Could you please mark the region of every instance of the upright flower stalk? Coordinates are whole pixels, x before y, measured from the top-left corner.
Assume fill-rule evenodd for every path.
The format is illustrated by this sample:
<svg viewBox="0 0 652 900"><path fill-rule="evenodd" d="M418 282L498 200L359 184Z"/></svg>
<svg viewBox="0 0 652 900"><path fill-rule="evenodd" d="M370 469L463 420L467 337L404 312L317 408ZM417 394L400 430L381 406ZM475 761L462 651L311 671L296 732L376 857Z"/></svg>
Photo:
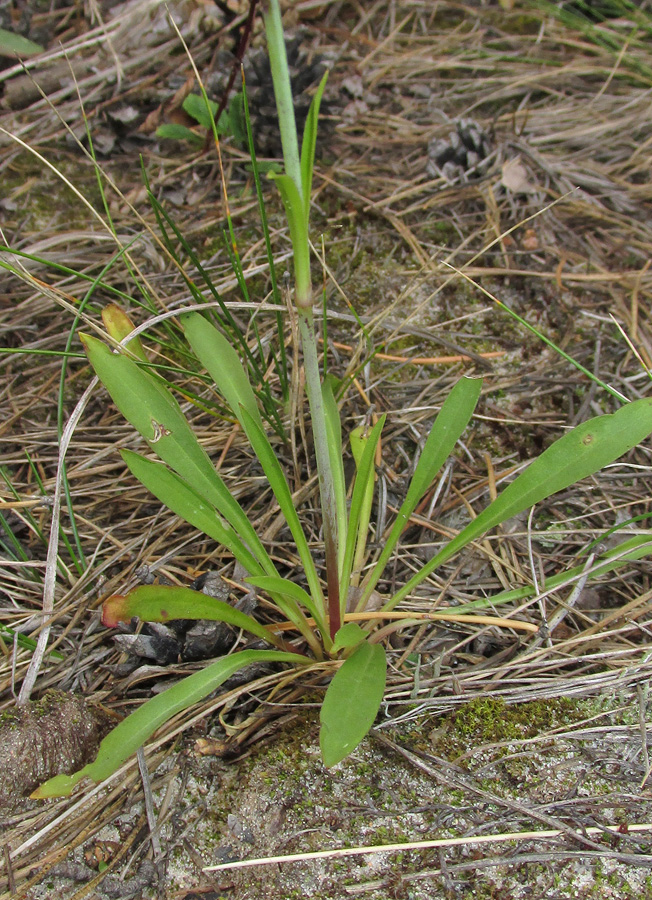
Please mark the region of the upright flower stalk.
<svg viewBox="0 0 652 900"><path fill-rule="evenodd" d="M313 300L310 267L309 223L310 201L319 107L326 79L325 75L313 99L305 126L300 154L281 15L278 0L270 0L268 10L264 17L285 167L285 174L273 176L279 188L286 211L292 241L295 281L295 302L299 318L299 328L303 352L306 384L314 441L321 502L326 565L329 630L331 641L341 626L341 613L338 557L338 547L345 536L339 533L333 474L331 465L313 314Z"/></svg>

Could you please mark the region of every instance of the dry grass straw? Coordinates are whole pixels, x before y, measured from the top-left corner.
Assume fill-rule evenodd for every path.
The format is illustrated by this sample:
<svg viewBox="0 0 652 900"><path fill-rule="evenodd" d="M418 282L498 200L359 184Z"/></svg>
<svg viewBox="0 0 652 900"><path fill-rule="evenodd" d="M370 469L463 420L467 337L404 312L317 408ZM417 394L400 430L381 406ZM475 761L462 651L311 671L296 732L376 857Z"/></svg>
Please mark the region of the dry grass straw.
<svg viewBox="0 0 652 900"><path fill-rule="evenodd" d="M650 54L639 44L609 52L529 6L520 12L417 0L400 6L380 0L364 10L341 3L296 3L297 14L318 46L338 57L332 80L341 94L344 77L362 75L362 105L346 109L328 151L334 162L317 170L315 203L330 238L332 278L327 278L334 368L353 370L367 351L342 296L357 310L388 359L365 366L343 410L347 422L386 409L390 414L380 479L379 515L391 519L418 439L459 372L480 371L480 354L503 354L490 364L489 391L460 458L414 521L387 578L399 585L471 509L480 507L497 482L566 425L603 410L603 397L557 357L515 328L480 295L471 293L443 263L463 268L623 393L635 398L650 390L635 357L612 326L613 313L648 366L652 358L650 323L652 220L650 209ZM646 651L652 619L649 563L639 563L576 595L571 585L554 595L496 611L535 622L557 616L558 627L543 639L481 627L424 626L394 635L396 652L387 699L393 722L446 711L489 692L510 704L539 698L633 692L650 678L652 663ZM66 468L88 567L80 574L63 551L58 571L52 644L66 659L44 664L37 686L80 691L121 714L187 666L117 675L120 658L98 620L100 598L134 583L142 565L183 584L208 568L230 573L230 562L127 478L115 448L138 445L133 433L97 390L72 440ZM616 523L651 511L645 483L650 453L640 448L624 462L543 505L534 523L525 518L483 541L438 573L409 606L417 613L488 595L574 563L579 552ZM28 552L28 560L0 562L5 624L38 623L58 445L55 404L61 358L2 354L0 452L16 496L2 492L14 532ZM106 103L136 102L179 65L163 25L162 8L132 3L108 24L63 43L71 60L84 59L76 80L94 127ZM140 786L132 763L106 788L81 800L28 806L3 820L16 897L134 800ZM96 276L115 249L111 236L97 233L77 211L27 212L43 178L16 144L3 146L0 169L9 189L4 228L9 245ZM60 352L71 319L56 298L82 296L85 282L26 262L28 272L53 286L53 292L3 276L1 323L9 347ZM187 405L202 443L220 467L289 568L296 564L265 487L237 433ZM183 197L177 213L185 234L208 239L222 220L212 161L155 158L159 194ZM283 685L284 674L261 673L257 679L168 722L148 751L150 772L171 749L171 739L218 710L239 747L266 733L248 699ZM427 143L448 134L456 117L473 117L491 136L495 159L484 178L454 185L426 173ZM48 104L38 98L2 115L1 126L50 156L90 193L92 169L75 150L55 150L64 130ZM130 254L162 311L186 305L188 292L152 233L145 232ZM241 248L248 277L263 286L265 263L247 185L232 201L235 223L254 240ZM127 198L146 219L133 146L128 146L105 163ZM6 708L31 656L4 644L0 688ZM311 505L310 473L300 444L286 459L297 492ZM74 85L50 94L59 114L78 133L79 110ZM68 413L88 382L88 368L74 360L64 393ZM500 184L505 165L516 158L524 167L527 189L517 194ZM227 294L234 284L224 253L216 249L210 262L217 284ZM129 235L135 221L123 199L110 196L119 236ZM223 34L204 39L198 29L191 37L200 70ZM238 152L226 149L227 180L243 185ZM428 365L422 358L453 353L476 359L443 367ZM29 84L13 69L0 73L15 99ZM506 238L505 232L570 191L566 199ZM107 282L130 292L122 267L107 273ZM283 707L299 698L289 683L273 699ZM418 686L407 659L419 653L423 668ZM281 218L271 209L277 251L282 246ZM640 695L643 747L647 733L646 700ZM263 339L273 338L271 320L260 316ZM37 80L49 70L39 61L31 69ZM157 787L173 781L171 772L154 778ZM555 530L540 538L546 522Z"/></svg>

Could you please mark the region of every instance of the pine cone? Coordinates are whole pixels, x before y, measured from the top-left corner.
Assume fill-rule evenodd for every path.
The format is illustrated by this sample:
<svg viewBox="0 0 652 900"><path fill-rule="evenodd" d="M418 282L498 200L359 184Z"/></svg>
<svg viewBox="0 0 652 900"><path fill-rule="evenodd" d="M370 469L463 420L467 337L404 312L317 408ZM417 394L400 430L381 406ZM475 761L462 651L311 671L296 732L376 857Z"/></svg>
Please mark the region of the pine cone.
<svg viewBox="0 0 652 900"><path fill-rule="evenodd" d="M235 629L223 622L208 620L171 620L168 624L144 623L139 634L134 634L132 624L122 626L123 633L115 636L114 641L120 649L131 657L128 669L136 668L146 659L157 665L166 666L182 661L195 661L215 658L228 652L234 644L237 634ZM229 591L218 573L208 571L193 582L191 588L228 603ZM234 607L248 614L252 614L256 606L256 600L254 594L241 597Z"/></svg>
<svg viewBox="0 0 652 900"><path fill-rule="evenodd" d="M269 57L266 49L258 49L245 54L244 67L247 96L256 151L258 155L278 158L282 156L282 151ZM303 35L299 33L291 40L285 42L290 74L295 116L298 132L302 134L314 91L327 67L321 57L315 56L310 60L307 52L302 47ZM208 77L206 86L210 97L219 103L225 90L233 59L229 53L218 56L218 70ZM322 102L321 113L328 113L327 104ZM235 83L234 90L239 90L239 77Z"/></svg>
<svg viewBox="0 0 652 900"><path fill-rule="evenodd" d="M441 176L451 183L478 178L486 172L490 164L491 143L489 137L477 123L470 119L461 119L456 122L456 130L451 132L446 139L436 138L428 144L428 162L426 166L426 173L433 177Z"/></svg>

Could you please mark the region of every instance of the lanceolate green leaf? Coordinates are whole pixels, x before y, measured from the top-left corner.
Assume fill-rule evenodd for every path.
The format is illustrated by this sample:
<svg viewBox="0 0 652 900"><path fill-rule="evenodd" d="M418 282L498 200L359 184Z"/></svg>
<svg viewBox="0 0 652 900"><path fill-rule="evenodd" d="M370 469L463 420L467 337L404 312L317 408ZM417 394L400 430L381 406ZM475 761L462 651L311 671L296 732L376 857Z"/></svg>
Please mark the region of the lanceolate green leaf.
<svg viewBox="0 0 652 900"><path fill-rule="evenodd" d="M101 313L103 322L108 333L117 342L121 342L135 329L135 325L128 315L116 304L112 303L105 306ZM128 341L125 346L127 350L143 362L149 362L139 335Z"/></svg>
<svg viewBox="0 0 652 900"><path fill-rule="evenodd" d="M214 101L208 100L197 94L189 94L182 103L183 110L203 126L207 128L212 128L212 122L218 110L218 105Z"/></svg>
<svg viewBox="0 0 652 900"><path fill-rule="evenodd" d="M652 431L652 398L645 398L625 405L614 413L592 419L578 426L560 438L537 458L505 489L491 506L493 511L487 520L496 519L495 524L528 508L543 499L598 471L618 458L646 438Z"/></svg>
<svg viewBox="0 0 652 900"><path fill-rule="evenodd" d="M292 178L288 175L270 175L279 188L286 213L293 251L295 274L296 291L295 300L299 308L310 309L312 305L310 265L310 251L302 197Z"/></svg>
<svg viewBox="0 0 652 900"><path fill-rule="evenodd" d="M303 606L308 612L317 622L320 628L324 627L324 623L320 619L320 613L309 594L299 585L284 578L264 575L248 577L246 582L271 594L280 595L292 600L299 607Z"/></svg>
<svg viewBox="0 0 652 900"><path fill-rule="evenodd" d="M263 425L255 395L239 356L229 341L200 313L192 312L181 317L181 324L187 339L199 360L209 373L235 415L240 421L240 407L243 406L262 430Z"/></svg>
<svg viewBox="0 0 652 900"><path fill-rule="evenodd" d="M20 35L6 29L0 28L0 57L25 57L37 54L43 52L43 47Z"/></svg>
<svg viewBox="0 0 652 900"><path fill-rule="evenodd" d="M311 192L318 126L319 110L329 71L325 71L316 92L312 99L304 128L301 149L301 175L305 222L308 230Z"/></svg>
<svg viewBox="0 0 652 900"><path fill-rule="evenodd" d="M201 477L213 476L212 465L198 443L177 402L163 384L140 368L137 364L122 353L115 353L101 341L83 333L80 337L89 359L98 376L122 413L145 439L150 447L161 456L165 453L168 463L177 469L176 461L183 460L182 465L191 465Z"/></svg>
<svg viewBox="0 0 652 900"><path fill-rule="evenodd" d="M349 587L358 587L361 573L357 570L362 566L369 534L369 526L373 496L375 476L374 464L376 451L385 420L384 414L373 428L367 432L363 429L354 429L350 435L350 443L356 466L355 482L350 505L349 522L342 574L341 594L342 612L347 607Z"/></svg>
<svg viewBox="0 0 652 900"><path fill-rule="evenodd" d="M320 745L325 766L332 766L350 754L370 730L378 712L384 693L386 678L386 659L384 650L381 645L362 642L338 670L327 690L320 714Z"/></svg>
<svg viewBox="0 0 652 900"><path fill-rule="evenodd" d="M272 643L278 643L276 636L255 619L225 602L189 588L167 585L154 585L140 585L125 595L114 595L103 603L102 622L106 627L114 627L120 622L128 622L135 616L146 622L166 623L172 620L185 619L220 621L242 629Z"/></svg>
<svg viewBox="0 0 652 900"><path fill-rule="evenodd" d="M158 499L181 518L228 549L249 574L274 574L275 570L271 559L265 567L256 560L231 527L223 521L213 506L209 504L181 478L162 464L142 457L132 451L124 450L120 452L131 473Z"/></svg>
<svg viewBox="0 0 652 900"><path fill-rule="evenodd" d="M204 138L194 132L186 126L174 123L167 123L160 126L156 130L156 136L162 139L168 140L187 141L198 145L204 143Z"/></svg>
<svg viewBox="0 0 652 900"><path fill-rule="evenodd" d="M627 404L614 413L589 420L562 436L529 465L498 497L451 541L396 594L383 609L392 609L432 572L466 545L481 536L490 529L557 492L598 471L641 442L652 430L652 398L645 398Z"/></svg>
<svg viewBox="0 0 652 900"><path fill-rule="evenodd" d="M283 201L287 216L293 250L296 252L296 247L307 242L308 233L304 221L302 198L296 185L289 175L270 173L270 177L278 187Z"/></svg>
<svg viewBox="0 0 652 900"><path fill-rule="evenodd" d="M346 499L346 489L344 472L341 424L340 413L334 395L332 377L328 375L322 385L322 399L333 483L338 533L338 570L341 579L345 547L345 540L347 532Z"/></svg>
<svg viewBox="0 0 652 900"><path fill-rule="evenodd" d="M454 449L455 445L469 423L479 399L483 383L482 379L463 377L454 386L444 402L429 434L420 457L406 495L405 506L411 513L432 483L437 474Z"/></svg>
<svg viewBox="0 0 652 900"><path fill-rule="evenodd" d="M38 788L33 794L34 799L69 795L77 783L87 777L99 783L111 775L150 738L157 728L177 713L202 700L236 672L252 663L267 662L287 662L295 665L311 662L304 657L289 652L270 650L244 650L226 657L187 677L145 703L125 719L105 737L101 744L95 760L71 776L61 775L54 777Z"/></svg>
<svg viewBox="0 0 652 900"><path fill-rule="evenodd" d="M319 629L323 633L327 633L327 625L321 612L317 607L308 593L298 585L282 577L266 576L254 576L247 579L248 583L267 592L281 613L287 616L288 620L294 624L305 639L310 647L316 659L322 659L324 654L321 645L314 629L304 615L302 607L308 611Z"/></svg>
<svg viewBox="0 0 652 900"><path fill-rule="evenodd" d="M114 353L102 342L87 335L80 336L90 362L121 413L145 439L152 450L173 469L207 501L212 504L233 527L239 536L267 571L270 564L268 555L241 507L231 494L196 438L177 402L166 387L124 355Z"/></svg>
<svg viewBox="0 0 652 900"><path fill-rule="evenodd" d="M429 488L437 474L450 455L471 418L481 392L482 380L464 377L457 382L444 402L427 438L406 495L380 556L374 568L365 580L361 604L366 603L382 574L406 524L420 500Z"/></svg>
<svg viewBox="0 0 652 900"><path fill-rule="evenodd" d="M226 119L225 125L233 136L236 142L243 147L247 147L247 132L244 109L244 93L236 93L231 98ZM221 116L220 122L223 120Z"/></svg>
<svg viewBox="0 0 652 900"><path fill-rule="evenodd" d="M366 632L355 622L350 622L343 625L337 632L333 643L332 652L338 652L343 649L355 647L362 643L368 636Z"/></svg>
<svg viewBox="0 0 652 900"><path fill-rule="evenodd" d="M321 611L324 607L323 594L309 546L295 508L294 502L285 475L265 434L244 408L241 408L243 426L258 459L263 469L294 539L305 573L313 600ZM323 620L323 615L319 617Z"/></svg>

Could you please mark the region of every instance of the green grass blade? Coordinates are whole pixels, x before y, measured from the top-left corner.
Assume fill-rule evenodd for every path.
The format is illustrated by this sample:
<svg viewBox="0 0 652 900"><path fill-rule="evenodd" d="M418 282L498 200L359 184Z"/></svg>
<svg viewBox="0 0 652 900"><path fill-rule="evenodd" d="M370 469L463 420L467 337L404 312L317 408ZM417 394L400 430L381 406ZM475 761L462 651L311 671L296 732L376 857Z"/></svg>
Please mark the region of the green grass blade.
<svg viewBox="0 0 652 900"><path fill-rule="evenodd" d="M0 539L0 551L8 558L16 561L27 562L33 558L33 551L29 554L15 533L10 522L2 512L0 512L0 528L6 533L6 541ZM18 502L21 498L13 484L9 472L4 466L0 466L0 479L5 485L10 496ZM39 586L43 585L43 575L36 567L24 567L23 571L26 578ZM30 526L46 547L47 542L30 513L26 509L24 516ZM33 471L38 471L28 455L29 464ZM41 484L39 487L45 497Z"/></svg>
<svg viewBox="0 0 652 900"><path fill-rule="evenodd" d="M249 574L271 574L272 567L263 567L249 551L232 528L223 522L214 506L208 503L189 485L176 474L160 463L147 459L132 451L122 449L121 454L130 471L152 494L177 515L227 549Z"/></svg>
<svg viewBox="0 0 652 900"><path fill-rule="evenodd" d="M0 639L7 638L11 643L15 642L17 646L30 651L36 650L37 642L31 638L17 631L9 626L0 623ZM64 660L65 658L58 650L50 649L46 651L48 655L58 660Z"/></svg>
<svg viewBox="0 0 652 900"><path fill-rule="evenodd" d="M6 535L7 541L0 540L0 550L7 558L27 562L30 557L15 534L4 514L0 512L0 524ZM31 568L30 571L34 577L30 579L42 584L42 578L35 569Z"/></svg>
<svg viewBox="0 0 652 900"><path fill-rule="evenodd" d="M81 780L88 777L96 782L102 781L114 773L163 724L173 716L203 699L228 679L231 675L252 663L263 662L287 662L295 665L307 663L306 657L282 651L267 650L243 650L220 660L189 676L146 702L114 728L101 743L96 759L71 776L61 775L54 777L38 788L31 796L37 799L69 795Z"/></svg>
<svg viewBox="0 0 652 900"><path fill-rule="evenodd" d="M267 214L264 199L259 168L256 155L248 103L246 84L243 78L242 92L244 120L246 128L246 135L253 173L259 212L265 243L266 253L268 262L273 302L280 307L282 302L276 275L276 267L272 249ZM284 400L289 398L289 379L287 357L285 342L285 332L283 314L279 311L276 315L279 359L276 368L279 379Z"/></svg>
<svg viewBox="0 0 652 900"><path fill-rule="evenodd" d="M285 433L276 403L272 397L269 382L265 377L262 368L265 354L259 332L257 319L254 315L250 320L250 324L256 343L256 355L250 350L244 334L241 341L246 345L248 358L254 362L250 367L256 378L258 385L258 392L269 423L284 441ZM230 239L224 231L224 239L226 251L243 299L247 303L251 302L250 296L241 259L237 248L230 215L228 219Z"/></svg>
<svg viewBox="0 0 652 900"><path fill-rule="evenodd" d="M627 404L612 414L598 417L583 423L561 437L528 466L498 497L451 541L396 594L383 609L391 610L433 571L466 545L484 534L490 529L559 491L598 471L634 447L652 432L652 398L645 398Z"/></svg>
<svg viewBox="0 0 652 900"><path fill-rule="evenodd" d="M224 245L228 255L230 264L239 287L242 297L245 302L251 302L248 288L245 277L241 259L237 249L237 245L231 217L227 217L228 230L222 230Z"/></svg>
<svg viewBox="0 0 652 900"><path fill-rule="evenodd" d="M152 191L145 173L143 173L148 199L156 218L162 238L170 254L178 265L179 271L197 303L204 303L206 299L186 271L186 267L168 232L168 228L189 261L199 274L205 286L219 307L219 316L221 324L225 324L234 340L240 345L254 372L256 364L241 329L231 313L222 296L216 288L210 275L202 264L197 254L180 229ZM263 374L255 371L256 379Z"/></svg>
<svg viewBox="0 0 652 900"><path fill-rule="evenodd" d="M383 698L386 680L386 658L384 648L378 644L365 643L361 643L349 658L344 661L328 687L320 712L320 746L324 764L328 767L333 766L351 753L369 731L373 724Z"/></svg>
<svg viewBox="0 0 652 900"><path fill-rule="evenodd" d="M652 555L652 533L643 535L638 535L610 550L594 561L589 572L590 578L594 579L606 574L628 563ZM490 608L505 603L517 602L534 596L538 593L533 585L525 586L466 603L455 608L455 612L471 612L478 609ZM582 576L587 571L585 563L544 579L539 586L539 593L547 593Z"/></svg>
<svg viewBox="0 0 652 900"><path fill-rule="evenodd" d="M618 391L598 378L596 374L584 366L567 353L557 344L545 335L527 320L514 311L511 307L500 300L485 287L463 271L445 261L442 263L490 299L502 310L545 344L561 357L593 382L601 387L619 402L623 403L627 399ZM494 241L489 246L493 246ZM483 252L489 248L487 246Z"/></svg>
<svg viewBox="0 0 652 900"><path fill-rule="evenodd" d="M374 568L365 580L361 602L361 607L367 601L381 576L408 521L418 503L430 486L439 471L452 452L457 441L468 424L477 404L482 386L482 379L462 377L455 385L444 402L427 438L405 498L378 560Z"/></svg>
<svg viewBox="0 0 652 900"><path fill-rule="evenodd" d="M127 304L133 302L140 306L144 305L123 291L103 281L98 281L98 277L84 272L80 272L52 260L49 260L34 254L30 254L3 244L3 250L7 250L12 256L33 261L46 268L59 273L76 278L84 282L91 282L93 289L98 288L104 292L112 295ZM0 259L0 268L10 272L20 278L20 271L5 260ZM117 252L110 262L102 271L106 272L111 263L123 255L124 251ZM138 239L134 238L125 249L129 249ZM2 353L7 352L8 348L2 347ZM58 356L62 351L56 351Z"/></svg>
<svg viewBox="0 0 652 900"><path fill-rule="evenodd" d="M623 533L631 526L641 522L646 522L652 518L652 512L646 512L618 522L592 541L585 550L586 553L590 552L603 542L613 535L619 532Z"/></svg>
<svg viewBox="0 0 652 900"><path fill-rule="evenodd" d="M179 270L195 302L199 305L205 303L206 299L189 275L175 243L167 232L169 228L182 252L199 274L206 288L219 306L219 313L213 312L218 321L242 352L242 358L246 360L256 392L259 396L267 419L281 437L285 437L278 415L277 406L262 367L262 356L260 362L251 350L239 324L231 313L223 298L216 288L209 273L202 264L197 254L173 220L154 195L144 172L144 177L149 201L157 221L166 248L177 264ZM234 273L246 299L248 298L246 282L239 260L235 257L228 239L226 239L226 248L230 258L235 262Z"/></svg>
<svg viewBox="0 0 652 900"><path fill-rule="evenodd" d="M59 523L59 534L61 542L65 547L77 571L78 575L82 576L88 567L80 547L77 553L61 523ZM42 480L40 471L27 450L25 453L34 481L38 486L41 493L44 498L48 495ZM44 546L48 546L48 541L36 519L31 512L27 511L22 514ZM69 521L73 535L77 539L77 543L81 544L77 530L71 504ZM65 497L69 494L69 484L65 468L62 466L62 477ZM57 559L57 567L67 578L67 567L59 553Z"/></svg>

